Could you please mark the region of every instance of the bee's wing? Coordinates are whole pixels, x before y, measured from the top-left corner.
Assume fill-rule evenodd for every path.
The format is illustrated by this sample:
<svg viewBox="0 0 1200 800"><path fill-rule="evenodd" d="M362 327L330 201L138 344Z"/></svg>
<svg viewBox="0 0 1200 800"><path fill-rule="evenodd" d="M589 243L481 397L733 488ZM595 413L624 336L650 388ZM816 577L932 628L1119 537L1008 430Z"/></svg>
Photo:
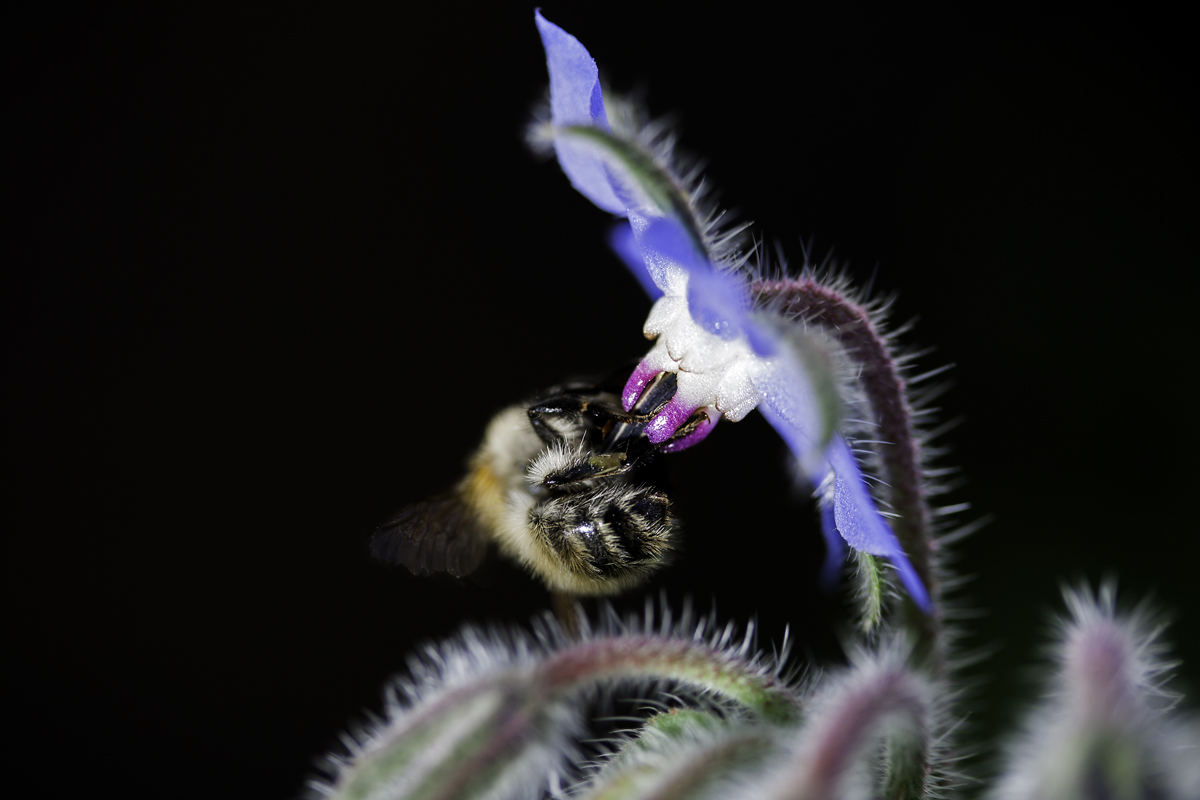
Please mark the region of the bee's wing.
<svg viewBox="0 0 1200 800"><path fill-rule="evenodd" d="M485 557L490 536L486 528L457 493L448 492L405 507L379 526L371 538L370 548L372 557L388 563L402 565L416 575L445 572L456 577L462 577L474 571Z"/></svg>

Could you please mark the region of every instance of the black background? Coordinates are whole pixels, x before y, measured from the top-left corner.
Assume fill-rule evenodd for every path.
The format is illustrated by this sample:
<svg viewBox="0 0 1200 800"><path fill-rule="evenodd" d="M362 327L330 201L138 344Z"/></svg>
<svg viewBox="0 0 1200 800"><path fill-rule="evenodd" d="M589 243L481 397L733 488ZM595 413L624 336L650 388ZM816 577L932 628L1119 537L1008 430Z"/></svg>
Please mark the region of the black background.
<svg viewBox="0 0 1200 800"><path fill-rule="evenodd" d="M528 155L521 134L546 77L530 5L493 4L367 12L67 13L9 24L9 214L5 449L10 469L4 566L8 730L21 736L11 768L47 791L101 785L134 795L291 797L346 722L379 704L380 688L418 642L448 636L465 621L524 621L546 605L545 592L515 571L498 566L488 587L416 578L369 562L365 544L374 525L398 507L451 485L493 412L563 378L604 371L648 348L639 331L648 303L602 242L609 220L572 191L556 165ZM1143 15L1069 18L1011 12L929 15L806 8L781 17L723 4L670 9L613 3L543 12L583 41L617 89L644 87L654 113L676 112L686 149L704 156L725 201L798 262L803 241L895 301L895 320L921 317L906 343L939 348L921 366L955 363L942 417L966 419L945 441L970 482L950 499L996 520L960 547L976 647L989 647L971 719L984 734L1011 723L1062 583L1119 575L1123 599L1153 597L1177 619L1171 635L1193 686L1200 669L1195 587L1194 258L1197 119L1180 20ZM677 507L688 524L685 556L648 590L740 622L758 615L763 645L778 642L790 621L799 657L836 653L839 606L811 589L822 546L803 500L789 500L784 454L768 427L755 418L719 429L705 446L675 458Z"/></svg>

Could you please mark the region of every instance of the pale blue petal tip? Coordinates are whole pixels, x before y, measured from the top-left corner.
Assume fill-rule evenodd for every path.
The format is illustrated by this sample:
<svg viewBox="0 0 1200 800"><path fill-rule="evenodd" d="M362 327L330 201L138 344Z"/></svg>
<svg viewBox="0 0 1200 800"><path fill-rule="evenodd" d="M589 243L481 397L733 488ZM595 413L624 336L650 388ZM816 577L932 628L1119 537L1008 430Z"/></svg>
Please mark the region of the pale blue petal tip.
<svg viewBox="0 0 1200 800"><path fill-rule="evenodd" d="M629 223L623 221L614 226L609 233L608 242L613 251L617 254L642 287L651 300L656 300L663 295L663 291L656 285L648 270L644 259L635 239L633 231Z"/></svg>
<svg viewBox="0 0 1200 800"><path fill-rule="evenodd" d="M831 498L822 499L821 508L821 523L827 546L826 559L820 574L821 585L830 588L837 580L847 544L857 550L887 558L895 567L902 583L916 604L928 614L932 609L929 596L891 529L876 508L856 462L845 441L836 435L827 452L829 461L821 466L827 471L830 466L834 472L834 485ZM758 409L785 441L801 464L812 461L813 443L796 420L796 410L779 397L795 398L794 392L781 392L764 399ZM815 467L810 469L810 479L816 475Z"/></svg>
<svg viewBox="0 0 1200 800"><path fill-rule="evenodd" d="M611 130L609 124L606 110L603 99L603 92L598 77L592 89L589 105L589 110L593 125L598 128L607 132Z"/></svg>
<svg viewBox="0 0 1200 800"><path fill-rule="evenodd" d="M611 133L595 63L586 49L577 39L535 12L535 20L545 48L550 81L552 123L557 128L568 126L590 126ZM615 195L603 162L583 145L555 137L555 149L560 165L576 189L600 208L614 214L626 216L626 205Z"/></svg>
<svg viewBox="0 0 1200 800"><path fill-rule="evenodd" d="M927 614L932 613L932 603L925 587L905 554L898 549L897 552L888 557L895 568L903 585L914 602Z"/></svg>
<svg viewBox="0 0 1200 800"><path fill-rule="evenodd" d="M551 110L555 125L594 125L608 132L609 127L599 82L596 64L585 47L573 36L535 12L535 20L545 49L551 84Z"/></svg>
<svg viewBox="0 0 1200 800"><path fill-rule="evenodd" d="M834 496L832 505L836 528L846 542L855 549L887 558L895 567L904 586L916 604L928 613L932 609L928 594L890 527L877 510L853 454L844 440L837 435L829 447L829 458L835 474Z"/></svg>
<svg viewBox="0 0 1200 800"><path fill-rule="evenodd" d="M893 532L877 511L856 460L842 436L835 436L828 449L829 459L835 474L833 501L836 525L839 531L851 547L876 555L889 556L900 549Z"/></svg>

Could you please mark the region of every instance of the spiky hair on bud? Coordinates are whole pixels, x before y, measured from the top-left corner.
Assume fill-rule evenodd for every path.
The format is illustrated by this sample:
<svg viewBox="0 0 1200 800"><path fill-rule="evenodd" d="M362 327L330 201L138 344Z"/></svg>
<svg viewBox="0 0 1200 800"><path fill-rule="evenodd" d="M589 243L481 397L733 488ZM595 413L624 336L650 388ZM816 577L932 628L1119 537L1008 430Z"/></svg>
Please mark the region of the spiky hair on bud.
<svg viewBox="0 0 1200 800"><path fill-rule="evenodd" d="M1049 693L1027 719L1023 731L1008 748L1004 770L991 797L995 800L1052 800L1082 797L1168 798L1172 800L1200 797L1200 774L1195 767L1200 730L1171 718L1177 696L1167 688L1175 663L1164 660L1165 647L1160 636L1166 624L1145 603L1125 614L1117 613L1115 584L1107 583L1095 594L1086 588L1063 590L1069 616L1057 623L1057 641L1052 652L1053 676L1049 681Z"/></svg>
<svg viewBox="0 0 1200 800"><path fill-rule="evenodd" d="M850 652L851 666L823 675L808 700L804 723L789 739L786 755L748 796L779 799L897 797L936 797L959 783L959 777L952 773L944 731L955 727L947 717L946 693L940 683L909 668L911 644L901 636L881 643L876 649L856 649Z"/></svg>
<svg viewBox="0 0 1200 800"><path fill-rule="evenodd" d="M609 607L595 628L584 621L579 637L572 637L549 615L536 621L532 632L468 627L450 641L427 647L409 662L408 673L388 688L383 719L373 719L342 739L346 751L328 757L324 777L310 783L311 796L343 798L422 795L464 797L533 796L578 770L581 762L579 743L586 724L584 712L598 698L619 688L645 698L644 704L684 703L730 720L786 722L800 717L802 702L801 685L782 671L783 657L768 657L756 651L753 625L739 639L733 626L718 627L712 616L696 621L687 610L676 622L666 607L659 615L650 603L643 617L620 619Z"/></svg>

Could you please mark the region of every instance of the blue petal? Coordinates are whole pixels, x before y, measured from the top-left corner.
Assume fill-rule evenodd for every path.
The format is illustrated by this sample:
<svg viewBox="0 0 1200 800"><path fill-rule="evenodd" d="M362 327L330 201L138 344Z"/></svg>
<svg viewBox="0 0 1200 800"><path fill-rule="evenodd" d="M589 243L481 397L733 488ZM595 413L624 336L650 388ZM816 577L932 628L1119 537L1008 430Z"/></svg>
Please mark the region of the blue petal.
<svg viewBox="0 0 1200 800"><path fill-rule="evenodd" d="M831 590L837 583L846 555L846 543L837 530L834 518L834 510L832 504L821 503L820 511L822 532L826 543L826 555L819 577L819 583L825 590Z"/></svg>
<svg viewBox="0 0 1200 800"><path fill-rule="evenodd" d="M778 356L770 362L770 368L752 377L752 381L761 398L758 409L786 442L799 464L802 471L814 486L820 484L831 468L824 454L836 420L828 418L828 411L821 401L818 388L801 355L794 348L805 346L803 342L791 343L784 338L781 330L749 319L743 325L751 342L760 341L760 349L767 349Z"/></svg>
<svg viewBox="0 0 1200 800"><path fill-rule="evenodd" d="M828 450L829 459L835 474L832 506L836 529L851 547L872 554L888 558L896 568L902 583L918 606L928 612L931 608L928 594L888 524L878 512L855 458L845 441L836 435Z"/></svg>
<svg viewBox="0 0 1200 800"><path fill-rule="evenodd" d="M854 456L843 438L837 436L830 444L828 455L836 477L834 491L835 524L843 538L855 549L881 556L891 556L900 550L899 544L890 528L879 514Z"/></svg>
<svg viewBox="0 0 1200 800"><path fill-rule="evenodd" d="M756 355L768 358L779 354L783 348L783 339L778 330L773 329L767 326L758 324L748 324L746 328L747 338L752 350Z"/></svg>
<svg viewBox="0 0 1200 800"><path fill-rule="evenodd" d="M631 216L632 229L648 273L656 286L665 291L674 281L671 274L672 270L681 270L688 275L712 270L706 256L699 250L683 224L673 217L645 217L636 213Z"/></svg>
<svg viewBox="0 0 1200 800"><path fill-rule="evenodd" d="M588 52L578 40L535 12L535 19L546 53L550 79L552 121L555 127L579 125L596 127L606 133L610 131L595 63ZM576 189L600 208L623 217L626 213L625 204L618 199L611 186L603 162L587 150L569 142L560 141L556 136L555 147L560 165Z"/></svg>
<svg viewBox="0 0 1200 800"><path fill-rule="evenodd" d="M915 603L928 615L932 612L932 604L924 585L907 557L901 552L888 558L898 573L901 582Z"/></svg>
<svg viewBox="0 0 1200 800"><path fill-rule="evenodd" d="M705 269L692 272L689 279L687 296L690 315L703 329L727 341L732 340L742 333L750 299L744 284L728 273L710 269Z"/></svg>
<svg viewBox="0 0 1200 800"><path fill-rule="evenodd" d="M628 222L623 221L613 226L609 234L608 241L611 248L619 256L650 298L656 300L663 295L663 291L655 284L648 270L644 259L635 239L634 233Z"/></svg>

